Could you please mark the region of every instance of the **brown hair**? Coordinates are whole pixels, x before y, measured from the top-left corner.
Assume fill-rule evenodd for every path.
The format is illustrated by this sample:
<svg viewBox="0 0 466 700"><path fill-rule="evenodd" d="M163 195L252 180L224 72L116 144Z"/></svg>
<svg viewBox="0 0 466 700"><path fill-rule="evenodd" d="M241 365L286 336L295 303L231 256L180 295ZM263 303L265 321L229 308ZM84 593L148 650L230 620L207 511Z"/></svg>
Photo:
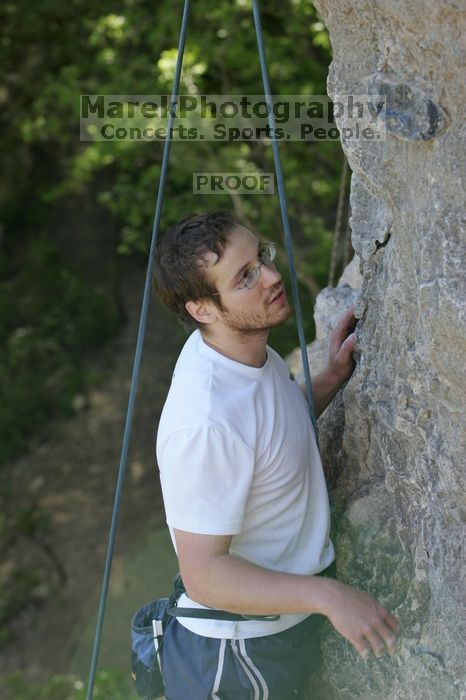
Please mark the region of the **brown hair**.
<svg viewBox="0 0 466 700"><path fill-rule="evenodd" d="M186 327L201 326L185 308L186 301L210 299L222 310L220 296L212 296L217 290L207 279L205 272L207 262L204 256L209 251L215 253L220 259L227 243L229 235L235 226L241 225L237 217L230 211L216 210L206 214L190 215L182 219L169 229L158 244L156 249L153 288L163 303L176 314Z"/></svg>

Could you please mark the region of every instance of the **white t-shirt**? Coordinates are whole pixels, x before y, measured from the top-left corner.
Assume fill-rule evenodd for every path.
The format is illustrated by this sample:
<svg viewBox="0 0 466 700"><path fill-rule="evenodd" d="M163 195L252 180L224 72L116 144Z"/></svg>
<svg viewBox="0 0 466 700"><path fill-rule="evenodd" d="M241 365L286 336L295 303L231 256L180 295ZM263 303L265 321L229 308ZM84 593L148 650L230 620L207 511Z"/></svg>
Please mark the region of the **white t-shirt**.
<svg viewBox="0 0 466 700"><path fill-rule="evenodd" d="M157 454L167 521L175 548L174 528L193 533L215 535L233 535L229 553L272 570L309 575L318 573L330 565L334 558L333 544L329 538L330 517L328 497L322 466L305 398L285 363L274 350L267 346L267 360L261 368L255 368L229 359L207 345L197 329L187 340L176 365L169 393L161 415L157 438ZM277 621L245 621L237 622L178 617L179 623L195 633L215 638L246 638L273 634L288 628L306 618L307 614L285 614ZM205 607L183 595L178 602L180 607Z"/></svg>

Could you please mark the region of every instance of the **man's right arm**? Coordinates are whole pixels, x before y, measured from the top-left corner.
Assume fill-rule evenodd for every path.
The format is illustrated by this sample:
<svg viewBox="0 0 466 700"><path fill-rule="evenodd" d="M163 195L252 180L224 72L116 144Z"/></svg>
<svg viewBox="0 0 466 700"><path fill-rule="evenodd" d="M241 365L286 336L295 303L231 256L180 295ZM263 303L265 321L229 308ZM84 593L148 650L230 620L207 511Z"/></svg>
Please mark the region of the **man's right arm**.
<svg viewBox="0 0 466 700"><path fill-rule="evenodd" d="M318 613L326 615L337 631L354 645L364 659L373 651L377 657L387 651L391 654L396 650L396 637L400 632L400 627L396 619L370 595L351 586L327 577L298 575L269 570L229 554L231 536L218 536L195 534L175 529L175 535L181 574L188 594L191 599L207 606L247 615L261 615L299 613Z"/></svg>

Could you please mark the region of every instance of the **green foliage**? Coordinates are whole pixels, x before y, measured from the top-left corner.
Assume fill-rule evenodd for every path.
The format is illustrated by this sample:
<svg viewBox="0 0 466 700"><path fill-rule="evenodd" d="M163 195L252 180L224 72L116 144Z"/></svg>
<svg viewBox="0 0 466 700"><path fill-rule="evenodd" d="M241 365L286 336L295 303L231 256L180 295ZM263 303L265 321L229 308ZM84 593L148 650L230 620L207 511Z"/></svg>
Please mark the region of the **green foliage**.
<svg viewBox="0 0 466 700"><path fill-rule="evenodd" d="M41 582L41 577L38 571L31 567L17 567L4 579L0 583L0 646L10 640L10 631L9 626L19 613L23 612L25 601L30 605Z"/></svg>
<svg viewBox="0 0 466 700"><path fill-rule="evenodd" d="M147 3L131 0L119 2L80 0L26 3L10 0L0 7L3 36L0 51L5 78L0 86L2 141L0 157L5 175L0 180L3 238L0 242L0 397L5 408L0 419L1 435L7 435L0 448L0 462L23 449L26 436L44 426L54 415L70 411L72 400L86 379L81 354L107 340L117 327L111 304L68 264L64 264L50 227L73 197L87 198L91 207L105 210L113 228L115 250L118 255L147 254L163 146L162 142L79 142L79 94L170 94L183 3ZM308 336L312 338L312 298L326 282L342 157L338 142L286 142L280 148ZM192 6L181 83L182 94L259 94L263 92L250 0L222 3L200 0ZM241 197L192 195L192 173L200 170L222 172L271 172L274 168L270 143L263 141L234 143L198 142L173 142L161 224L162 230L186 213L221 207L236 209L260 236L280 242L281 228L278 197ZM272 89L275 94L324 94L330 51L327 32L310 0L276 0L262 4L262 22ZM287 351L297 342L287 326L277 340L280 349Z"/></svg>
<svg viewBox="0 0 466 700"><path fill-rule="evenodd" d="M116 332L119 323L112 294L118 286L118 278L98 289L68 250L79 249L81 229L60 224L71 204L80 210L84 202L93 216L102 215L111 231L114 256L147 255L163 149L162 142L84 142L79 140L79 98L80 94L163 95L171 92L183 2L148 3L141 0L78 0L6 1L0 5L2 79L0 83L1 168L0 185L0 403L0 463L24 451L31 436L43 432L54 417L72 413L75 395L85 393L90 381L86 368L86 353L102 346ZM318 290L326 284L342 159L339 143L286 142L280 148L308 341L313 336L312 301ZM263 94L250 0L217 3L212 0L198 0L192 6L181 84L182 94ZM173 142L161 222L161 231L185 214L221 207L235 209L263 239L280 242L282 229L277 196L231 198L227 195L192 195L192 172L271 172L274 168L270 143L263 141L233 143L199 142ZM284 95L325 95L330 49L328 36L311 0L275 0L260 3L272 93ZM53 680L46 689L27 690L17 679L18 700L82 698L71 679ZM2 588L0 606L11 618L20 603L42 585L30 570L17 573L15 597ZM298 344L293 319L272 335L274 345L283 353ZM92 232L97 251L108 232L96 225ZM103 269L110 263L101 252L94 265ZM21 531L20 521L10 519L10 531ZM287 282L286 261L279 265ZM120 698L117 690L102 697ZM56 236L61 225L66 235Z"/></svg>
<svg viewBox="0 0 466 700"><path fill-rule="evenodd" d="M3 691L5 700L86 700L86 688L85 683L74 675L57 675L42 683L35 683L28 680L21 674L14 674L7 677L3 682L4 687ZM128 677L120 671L112 669L101 671L97 674L93 697L97 700L131 700L138 697L132 692Z"/></svg>
<svg viewBox="0 0 466 700"><path fill-rule="evenodd" d="M38 8L30 8L23 20L48 42L54 40L55 61L51 62L42 45L35 48L40 55L36 69L29 69L28 111L18 116L23 140L30 145L47 143L49 160L58 161L61 169L47 172L40 191L42 199L62 197L85 186L113 215L122 239L119 250L126 253L146 248L159 172L162 143L76 143L77 100L79 93L124 94L165 94L171 90L179 28L181 5L160 3L154 7L128 0L119 5L118 15L110 2L100 2L97 7L90 2L70 3L65 8L59 0L50 0ZM208 0L200 0L192 8L182 78L182 92L193 94L261 94L262 88L250 3L240 1L218 5ZM275 94L324 94L329 51L327 34L310 0L263 3L262 15L272 87ZM200 167L217 171L238 169L269 170L273 168L270 147L262 143L234 144L198 142L174 144L161 228L177 218L180 212L233 205L229 198L196 196L191 195L191 175ZM332 231L340 157L338 144L289 143L281 149L290 210L299 219L306 210L310 218L303 243L319 235L312 222L312 214L318 211L328 232ZM277 202L272 203L267 197L251 197L244 204L245 213L258 222L273 220L275 237L280 238L280 228L277 224ZM59 41L56 32L57 15L63 26L72 31L73 42ZM18 13L6 12L10 22L9 32L22 29L16 24ZM329 183L325 190L313 183Z"/></svg>
<svg viewBox="0 0 466 700"><path fill-rule="evenodd" d="M56 249L44 236L30 242L17 275L0 283L0 400L2 407L0 414L0 430L2 437L0 448L0 462L24 450L28 437L41 432L53 416L73 412L73 398L86 387L86 375L83 360L86 352L100 346L114 334L117 326L117 318L110 301L61 263Z"/></svg>
<svg viewBox="0 0 466 700"><path fill-rule="evenodd" d="M0 492L0 550L2 554L2 577L0 581L0 647L11 639L11 623L19 616L24 616L26 606L40 603L57 588L57 580L63 581L64 573L63 568L52 552L52 562L55 567L50 567L50 557L51 549L45 544L50 525L48 514L40 508L33 497L19 506L11 488L7 486L4 478ZM28 542L30 549L45 551L48 556L46 563L39 567L23 557L18 561L18 546L19 541Z"/></svg>

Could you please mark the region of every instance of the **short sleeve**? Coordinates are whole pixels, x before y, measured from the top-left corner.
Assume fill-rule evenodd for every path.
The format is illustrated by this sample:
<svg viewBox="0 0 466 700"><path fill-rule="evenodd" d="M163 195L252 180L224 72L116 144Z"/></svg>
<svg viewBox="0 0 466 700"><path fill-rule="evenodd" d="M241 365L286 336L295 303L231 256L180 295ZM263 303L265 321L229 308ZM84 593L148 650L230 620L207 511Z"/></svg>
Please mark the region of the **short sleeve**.
<svg viewBox="0 0 466 700"><path fill-rule="evenodd" d="M169 526L192 533L218 535L232 535L240 533L254 470L254 453L236 436L215 425L204 424L180 429L164 439L163 443L157 445L157 455L167 522Z"/></svg>

